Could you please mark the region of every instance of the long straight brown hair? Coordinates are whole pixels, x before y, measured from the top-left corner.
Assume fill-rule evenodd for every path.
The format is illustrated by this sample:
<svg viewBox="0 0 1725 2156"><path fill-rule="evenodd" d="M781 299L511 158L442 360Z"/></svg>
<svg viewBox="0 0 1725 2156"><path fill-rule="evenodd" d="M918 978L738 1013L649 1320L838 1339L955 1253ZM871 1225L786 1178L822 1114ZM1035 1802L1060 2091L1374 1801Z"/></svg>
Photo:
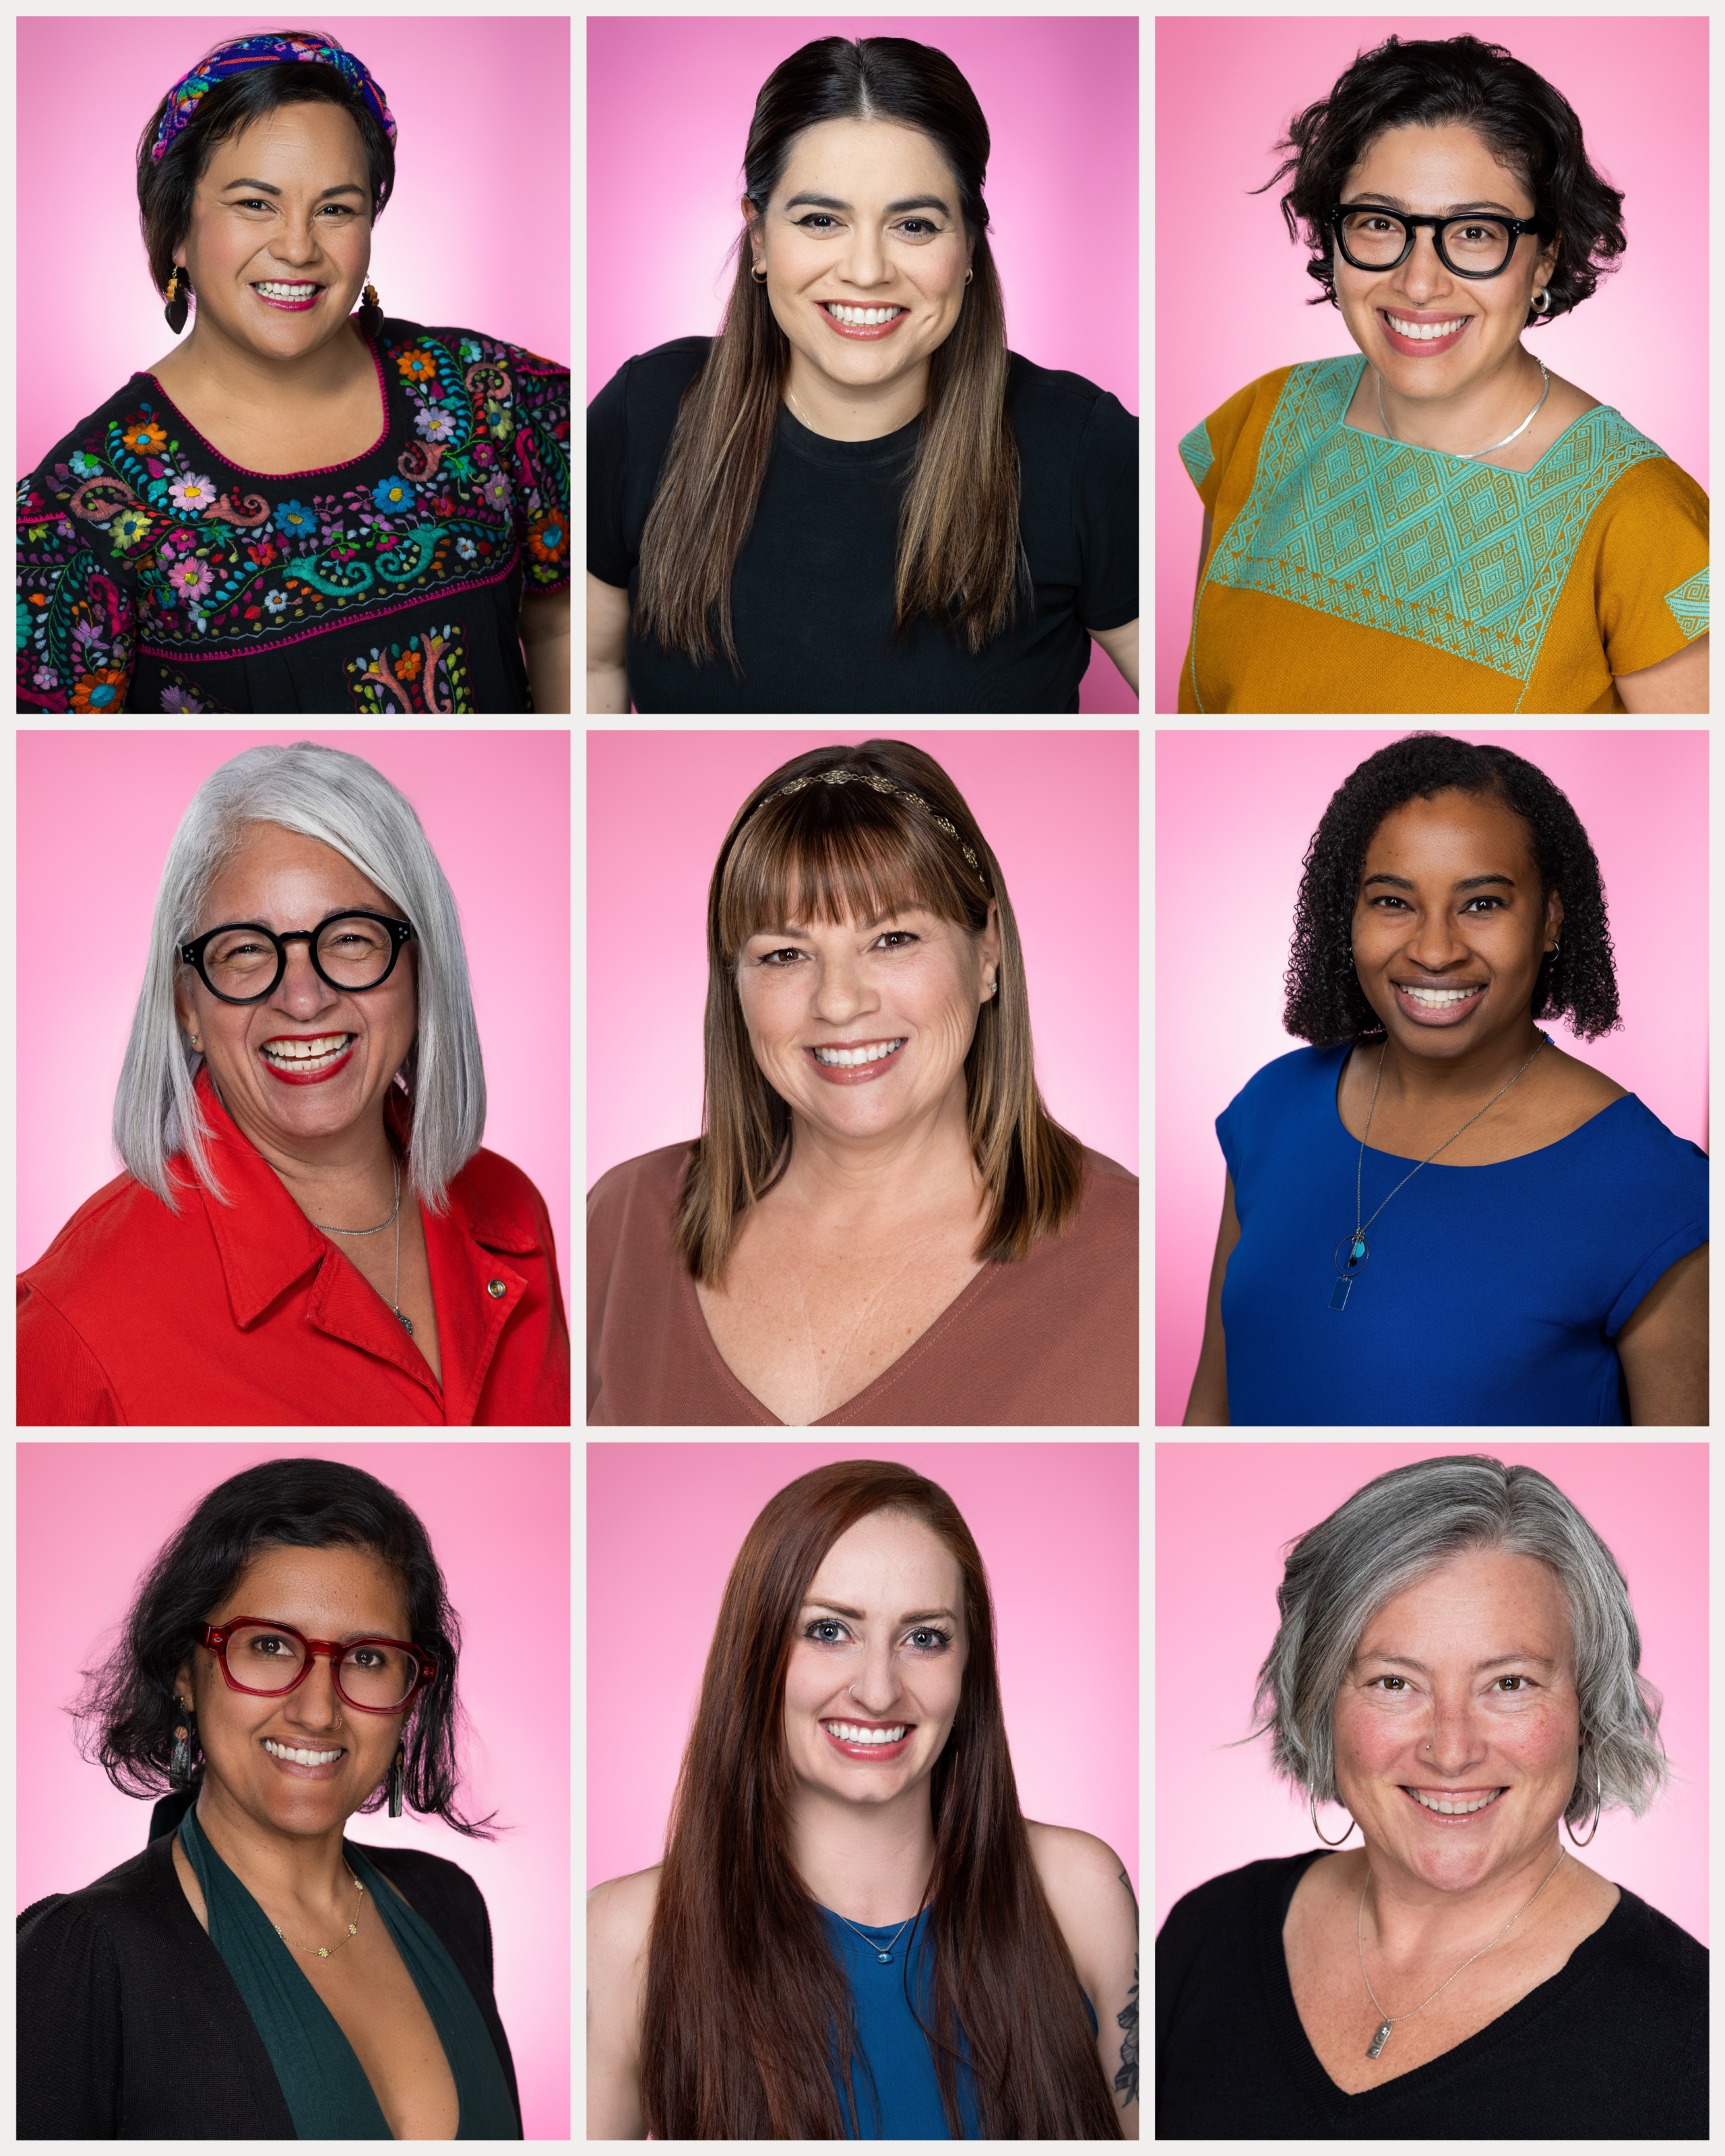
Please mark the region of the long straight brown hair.
<svg viewBox="0 0 1725 2156"><path fill-rule="evenodd" d="M717 1287L746 1213L783 1174L791 1155L791 1113L757 1062L742 1014L735 976L739 952L750 934L790 921L870 921L916 904L978 936L994 901L1001 950L995 994L981 1006L964 1066L969 1141L989 1206L974 1255L981 1261L1018 1261L1040 1237L1059 1233L1077 1213L1083 1189L1082 1146L1048 1114L1036 1082L1023 951L1004 878L963 797L934 758L908 743L873 739L859 747L829 747L805 752L778 768L752 793L729 829L710 882L704 1127L685 1178L675 1228L675 1242L697 1281ZM878 777L918 797L924 806L864 783L813 783L772 800L790 782L840 769Z"/></svg>
<svg viewBox="0 0 1725 2156"><path fill-rule="evenodd" d="M895 629L901 638L922 613L961 634L973 654L1010 624L1024 570L1019 529L1019 452L1004 409L1009 368L1004 302L987 236L988 213L982 196L991 137L970 85L944 53L906 38L833 37L807 44L773 72L757 99L743 162L748 201L757 218L765 214L798 134L813 124L842 118L901 121L929 135L952 172L973 259L957 326L930 358L927 402L899 519ZM721 333L683 398L656 496L643 532L635 632L703 665L716 657L716 640L738 679L744 673L733 636L731 593L737 560L752 526L773 444L791 347L773 311L766 285L754 280L745 228Z"/></svg>
<svg viewBox="0 0 1725 2156"><path fill-rule="evenodd" d="M777 1493L752 1526L727 1582L675 1799L649 1940L639 2093L647 2129L655 2138L840 2138L870 2115L857 2106L855 2033L849 1986L828 1943L819 1909L790 1861L788 1822L793 1778L783 1734L782 1705L797 1620L819 1563L841 1534L886 1508L923 1522L952 1552L963 1578L967 1656L957 1717L930 1784L937 1853L927 1895L933 1949L927 2033L951 2137L964 2138L957 2089L962 2043L971 2067L983 2138L1122 2138L1084 2009L1076 1968L1040 1888L1016 1790L999 1697L992 1605L983 1563L963 1518L942 1488L897 1464L852 1460L816 1469Z"/></svg>

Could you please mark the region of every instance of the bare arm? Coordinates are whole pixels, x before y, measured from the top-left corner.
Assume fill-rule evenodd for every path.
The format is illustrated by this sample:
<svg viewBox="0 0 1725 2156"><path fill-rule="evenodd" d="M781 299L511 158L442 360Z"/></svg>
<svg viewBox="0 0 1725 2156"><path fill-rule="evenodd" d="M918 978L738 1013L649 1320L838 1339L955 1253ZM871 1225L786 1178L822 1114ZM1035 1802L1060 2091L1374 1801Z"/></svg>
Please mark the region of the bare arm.
<svg viewBox="0 0 1725 2156"><path fill-rule="evenodd" d="M1655 665L1615 678L1615 688L1626 711L1632 713L1671 713L1705 715L1709 713L1708 638L1705 634L1681 650Z"/></svg>
<svg viewBox="0 0 1725 2156"><path fill-rule="evenodd" d="M588 2139L644 2139L648 2137L639 2095L640 2051L649 1941L659 1870L655 1867L596 1887L588 1897Z"/></svg>
<svg viewBox="0 0 1725 2156"><path fill-rule="evenodd" d="M1039 1879L1096 2017L1097 2055L1125 2139L1139 2138L1138 1911L1128 1875L1117 1855L1099 1838L1081 1831L1026 1822Z"/></svg>
<svg viewBox="0 0 1725 2156"><path fill-rule="evenodd" d="M567 713L571 711L570 685L571 609L569 592L527 593L522 598L519 629L536 712Z"/></svg>
<svg viewBox="0 0 1725 2156"><path fill-rule="evenodd" d="M1224 1340L1220 1305L1228 1259L1240 1235L1230 1175L1224 1186L1224 1199L1209 1282L1203 1342L1183 1426L1226 1426L1230 1423Z"/></svg>
<svg viewBox="0 0 1725 2156"><path fill-rule="evenodd" d="M1630 1421L1632 1425L1708 1427L1708 1246L1704 1244L1675 1263L1654 1284L1616 1337L1615 1344L1624 1370L1630 1397Z"/></svg>
<svg viewBox="0 0 1725 2156"><path fill-rule="evenodd" d="M1106 652L1135 695L1138 695L1138 668L1139 621L1136 619L1114 629L1099 631L1092 629L1086 632Z"/></svg>
<svg viewBox="0 0 1725 2156"><path fill-rule="evenodd" d="M626 640L630 608L628 589L608 585L588 572L588 602L587 711L590 714L626 714L631 710L631 696L626 675Z"/></svg>

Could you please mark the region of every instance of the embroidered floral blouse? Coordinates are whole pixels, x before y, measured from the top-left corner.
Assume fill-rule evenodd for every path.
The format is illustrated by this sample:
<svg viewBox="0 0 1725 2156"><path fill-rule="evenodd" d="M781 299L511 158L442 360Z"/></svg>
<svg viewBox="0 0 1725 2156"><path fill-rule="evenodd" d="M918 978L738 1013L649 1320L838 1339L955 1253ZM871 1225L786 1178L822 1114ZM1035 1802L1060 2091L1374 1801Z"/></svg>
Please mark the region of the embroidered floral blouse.
<svg viewBox="0 0 1725 2156"><path fill-rule="evenodd" d="M18 709L57 712L521 712L532 708L517 624L523 593L566 589L568 583L568 369L478 333L385 319L372 342L385 411L382 434L363 456L336 468L283 475L255 475L228 462L191 426L150 375L141 373L65 438L18 490Z"/></svg>

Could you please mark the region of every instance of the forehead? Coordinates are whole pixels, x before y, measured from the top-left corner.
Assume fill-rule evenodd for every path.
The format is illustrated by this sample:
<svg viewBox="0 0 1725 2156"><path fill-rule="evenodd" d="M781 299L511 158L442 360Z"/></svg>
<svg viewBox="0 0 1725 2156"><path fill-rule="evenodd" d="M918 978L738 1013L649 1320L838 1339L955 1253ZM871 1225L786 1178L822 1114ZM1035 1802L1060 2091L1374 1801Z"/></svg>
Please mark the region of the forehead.
<svg viewBox="0 0 1725 2156"><path fill-rule="evenodd" d="M210 1621L220 1621L240 1614L274 1618L318 1636L335 1636L357 1630L372 1630L403 1638L408 1618L405 1588L399 1576L372 1551L342 1546L318 1549L274 1546L258 1552L249 1562Z"/></svg>
<svg viewBox="0 0 1725 2156"><path fill-rule="evenodd" d="M1454 203L1486 200L1501 203L1513 214L1531 216L1534 204L1518 174L1498 162L1488 143L1476 131L1456 121L1434 126L1408 125L1388 130L1368 146L1348 176L1345 187L1349 198L1362 192L1392 195L1417 213L1441 214Z"/></svg>
<svg viewBox="0 0 1725 2156"><path fill-rule="evenodd" d="M922 1522L903 1513L882 1511L870 1515L840 1535L824 1557L809 1589L810 1597L830 1595L872 1614L888 1614L887 1604L905 1607L907 1601L930 1601L959 1610L962 1580L957 1560L944 1543Z"/></svg>
<svg viewBox="0 0 1725 2156"><path fill-rule="evenodd" d="M213 880L201 911L208 925L235 919L255 919L273 928L311 927L326 913L347 906L387 912L394 911L393 902L346 858L322 842L267 824L248 826L240 850Z"/></svg>
<svg viewBox="0 0 1725 2156"><path fill-rule="evenodd" d="M1443 1658L1466 1658L1471 1664L1491 1656L1514 1652L1543 1653L1558 1663L1568 1661L1573 1643L1567 1599L1557 1574L1543 1561L1527 1555L1495 1550L1467 1552L1450 1560L1384 1604L1364 1627L1358 1651L1406 1654L1436 1667Z"/></svg>
<svg viewBox="0 0 1725 2156"><path fill-rule="evenodd" d="M916 128L893 121L845 119L817 123L795 138L777 194L781 202L800 192L819 192L864 211L880 209L887 201L915 192L941 192L951 202L954 186L952 172L930 136Z"/></svg>
<svg viewBox="0 0 1725 2156"><path fill-rule="evenodd" d="M204 184L218 191L233 177L260 179L284 186L295 180L315 180L319 188L353 180L368 189L368 173L363 144L355 121L343 108L322 101L284 106L254 121L214 147L204 176Z"/></svg>
<svg viewBox="0 0 1725 2156"><path fill-rule="evenodd" d="M1517 877L1532 869L1528 830L1522 819L1496 794L1473 795L1450 789L1429 798L1416 798L1389 813L1378 826L1367 848L1361 875L1383 870L1444 874L1454 865L1457 876L1494 868Z"/></svg>

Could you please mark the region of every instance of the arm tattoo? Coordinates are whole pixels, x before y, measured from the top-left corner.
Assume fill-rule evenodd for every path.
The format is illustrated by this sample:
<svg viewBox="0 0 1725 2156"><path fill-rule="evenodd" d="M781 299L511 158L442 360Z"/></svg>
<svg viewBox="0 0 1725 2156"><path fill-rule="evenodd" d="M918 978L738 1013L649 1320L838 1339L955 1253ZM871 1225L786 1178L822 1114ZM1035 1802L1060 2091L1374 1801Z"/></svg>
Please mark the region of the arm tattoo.
<svg viewBox="0 0 1725 2156"><path fill-rule="evenodd" d="M1120 1881L1127 1892L1133 1907L1134 1917L1135 1937L1137 1932L1138 1907L1127 1871L1123 1868L1118 1876Z"/></svg>
<svg viewBox="0 0 1725 2156"><path fill-rule="evenodd" d="M1121 2093L1122 2109L1138 2101L1138 1957L1135 1954L1133 1982L1128 1994L1127 2005L1116 2019L1124 2032L1122 2045L1121 2066L1114 2078L1114 2088Z"/></svg>

